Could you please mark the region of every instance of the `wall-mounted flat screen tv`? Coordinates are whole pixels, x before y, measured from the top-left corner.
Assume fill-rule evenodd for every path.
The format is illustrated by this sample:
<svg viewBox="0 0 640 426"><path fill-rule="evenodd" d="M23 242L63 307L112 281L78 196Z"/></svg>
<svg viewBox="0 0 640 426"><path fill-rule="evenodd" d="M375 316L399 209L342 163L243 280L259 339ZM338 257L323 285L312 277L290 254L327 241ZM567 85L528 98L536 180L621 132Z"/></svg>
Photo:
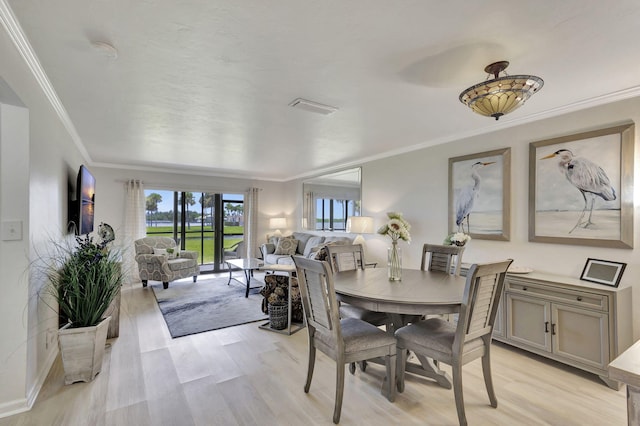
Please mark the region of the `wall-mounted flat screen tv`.
<svg viewBox="0 0 640 426"><path fill-rule="evenodd" d="M94 215L95 193L95 178L83 164L79 170L77 178L76 191L76 199L72 211L73 216L72 221L75 225L75 231L77 235L84 235L92 232L94 228Z"/></svg>

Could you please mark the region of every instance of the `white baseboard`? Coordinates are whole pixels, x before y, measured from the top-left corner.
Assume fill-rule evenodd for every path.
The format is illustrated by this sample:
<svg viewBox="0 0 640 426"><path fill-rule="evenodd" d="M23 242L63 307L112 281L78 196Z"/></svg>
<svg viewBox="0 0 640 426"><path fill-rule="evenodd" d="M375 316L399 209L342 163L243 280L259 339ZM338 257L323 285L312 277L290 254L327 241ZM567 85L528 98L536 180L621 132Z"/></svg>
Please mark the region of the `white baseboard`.
<svg viewBox="0 0 640 426"><path fill-rule="evenodd" d="M13 415L27 411L30 409L26 398L20 399L0 404L0 418L8 417Z"/></svg>
<svg viewBox="0 0 640 426"><path fill-rule="evenodd" d="M27 394L26 397L12 401L0 404L0 418L8 417L17 414L28 411L32 408L57 357L59 351L56 345L53 350L51 350L44 366L37 377L35 382Z"/></svg>
<svg viewBox="0 0 640 426"><path fill-rule="evenodd" d="M44 368L40 372L35 382L27 394L27 398L29 409L31 409L36 400L53 365L58 355L59 351L58 346L54 345L52 350L51 350L47 359L46 359Z"/></svg>

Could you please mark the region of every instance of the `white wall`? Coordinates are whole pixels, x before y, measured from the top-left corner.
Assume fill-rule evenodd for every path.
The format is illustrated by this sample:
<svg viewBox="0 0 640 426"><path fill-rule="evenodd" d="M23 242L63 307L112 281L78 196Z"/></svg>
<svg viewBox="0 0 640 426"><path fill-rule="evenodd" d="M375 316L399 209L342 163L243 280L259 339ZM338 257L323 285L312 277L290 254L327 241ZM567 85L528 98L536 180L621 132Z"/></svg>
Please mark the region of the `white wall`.
<svg viewBox="0 0 640 426"><path fill-rule="evenodd" d="M640 241L635 237L635 249L617 249L557 244L533 243L528 241L528 149L531 142L617 125L627 121L636 122L634 235L640 230L640 189L640 135L640 98L637 98L495 132L417 151L395 157L363 164L362 183L363 214L375 217L376 228L384 223L386 211L401 211L412 226L412 244L401 243L404 267L419 268L422 244L426 242L441 243L446 236L448 225L448 158L502 148L511 147L511 171L512 179L511 202L511 239L507 242L474 239L468 245L464 255L464 262L480 262L513 257L515 265L528 266L538 270L579 278L587 257L626 262L626 267L620 286L633 286L634 326L635 339L640 338L640 260ZM390 241L379 235L366 235L368 260L386 263L386 251ZM301 191L298 183L298 203L301 207Z"/></svg>
<svg viewBox="0 0 640 426"><path fill-rule="evenodd" d="M38 253L46 252L52 238L62 238L67 212L68 179L74 179L79 166L84 160L36 81L5 32L0 31L0 97L4 103L8 93L11 105L22 104L26 109L2 106L2 138L0 145L2 160L0 175L0 220L22 221L23 241L0 241L2 283L3 293L0 313L0 417L28 409L35 399L57 353L55 334L57 328L57 314L41 303L38 295L45 283L44 278L30 268ZM5 130L18 125L21 130L5 133Z"/></svg>
<svg viewBox="0 0 640 426"><path fill-rule="evenodd" d="M20 409L24 404L24 398L26 394L27 372L26 368L28 331L27 318L24 314L29 296L28 274L24 274L29 265L28 230L28 200L29 122L27 108L2 103L0 107L0 222L3 226L13 223L17 225L16 239L5 239L4 234L0 240L0 270L2 274L3 290L0 299L0 316L5 318L0 333L0 380L4 383L12 383L16 386L0 386L0 401L7 401L9 410Z"/></svg>

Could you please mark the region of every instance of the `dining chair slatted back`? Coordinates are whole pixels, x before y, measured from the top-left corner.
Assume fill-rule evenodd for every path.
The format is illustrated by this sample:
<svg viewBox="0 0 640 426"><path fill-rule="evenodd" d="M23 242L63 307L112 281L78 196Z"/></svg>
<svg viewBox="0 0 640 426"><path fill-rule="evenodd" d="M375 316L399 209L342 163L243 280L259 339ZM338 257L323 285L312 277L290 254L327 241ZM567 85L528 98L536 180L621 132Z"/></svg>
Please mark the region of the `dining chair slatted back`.
<svg viewBox="0 0 640 426"><path fill-rule="evenodd" d="M363 269L365 264L364 261L363 248L361 244L355 244L351 245L326 245L328 256L331 260L331 265L336 273L350 270Z"/></svg>
<svg viewBox="0 0 640 426"><path fill-rule="evenodd" d="M421 266L421 270L438 271L456 275L460 275L460 268L462 260L462 256L465 248L464 246L448 245L439 245L426 243L423 247ZM428 265L427 264L427 257L429 258Z"/></svg>
<svg viewBox="0 0 640 426"><path fill-rule="evenodd" d="M476 265L476 271L470 271L470 274L476 273L475 279L472 274L471 282L466 286L460 313L457 333L464 337L464 343L486 335L491 335L493 328L500 298L504 285L504 279L507 269L501 270L507 262L503 263Z"/></svg>
<svg viewBox="0 0 640 426"><path fill-rule="evenodd" d="M354 244L352 245L330 245L326 246L331 266L335 273L359 269L364 269L364 256L362 244ZM384 325L389 330L391 330L391 319L386 313L373 311L344 303L340 303L340 314L341 318L349 317L361 319L376 326ZM353 374L353 367L351 370Z"/></svg>
<svg viewBox="0 0 640 426"><path fill-rule="evenodd" d="M404 391L404 374L407 350L413 351L419 358L429 358L452 366L453 384L457 411L460 425L467 425L464 407L462 380L462 365L481 357L485 384L492 408L498 407L491 376L490 353L492 334L499 302L503 291L506 272L513 260L509 259L501 262L473 265L468 272L457 325L439 318L431 318L408 325L396 331L398 354L398 376L397 385L400 392Z"/></svg>
<svg viewBox="0 0 640 426"><path fill-rule="evenodd" d="M334 301L335 297L329 296L336 293L327 277L331 275L330 269L326 275L327 268L321 263L306 265L307 270L303 277L307 285L300 288L303 304L306 302L306 306L304 306L305 313L308 313L307 318L307 322L317 329L321 329L329 333L335 333L333 325L340 320L338 317L332 319L332 312L336 312L337 308L331 304L335 303L337 306L337 301ZM340 336L333 336L337 339Z"/></svg>
<svg viewBox="0 0 640 426"><path fill-rule="evenodd" d="M366 322L355 318L339 319L339 313L333 278L333 272L328 262L309 259L298 256L293 256L307 324L309 351L307 378L304 390L308 394L313 374L316 349L324 353L335 361L337 370L336 381L336 394L333 421L338 424L340 418L344 387L345 365L377 357L384 357L386 366L386 380L382 392L390 401L394 401L395 395L396 342L393 336Z"/></svg>

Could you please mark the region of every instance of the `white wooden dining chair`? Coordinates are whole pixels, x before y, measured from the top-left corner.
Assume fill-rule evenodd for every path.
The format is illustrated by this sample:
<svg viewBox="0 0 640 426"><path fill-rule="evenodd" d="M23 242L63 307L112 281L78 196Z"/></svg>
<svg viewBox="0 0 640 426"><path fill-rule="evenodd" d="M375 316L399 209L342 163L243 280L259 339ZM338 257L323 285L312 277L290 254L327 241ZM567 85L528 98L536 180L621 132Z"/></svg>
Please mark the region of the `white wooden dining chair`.
<svg viewBox="0 0 640 426"><path fill-rule="evenodd" d="M365 262L363 248L361 244L356 244L352 245L339 245L327 246L328 257L335 273L359 269L364 269ZM393 333L393 324L391 318L387 313L374 311L342 302L339 305L340 318L357 318L367 322L375 326L380 326L384 325L387 331ZM361 371L366 371L367 365L366 360L359 363ZM351 374L355 374L355 363L350 363L349 370Z"/></svg>
<svg viewBox="0 0 640 426"><path fill-rule="evenodd" d="M364 269L364 262L363 249L361 244L353 245L330 245L326 246L331 265L335 273L352 270L360 269ZM377 326L385 325L389 330L391 326L391 319L386 313L373 311L344 303L340 303L340 318L357 318L365 321Z"/></svg>
<svg viewBox="0 0 640 426"><path fill-rule="evenodd" d="M462 256L465 248L464 246L448 245L439 245L426 243L423 246L421 266L421 270L438 271L458 275L460 274L460 268L462 260Z"/></svg>
<svg viewBox="0 0 640 426"><path fill-rule="evenodd" d="M309 393L315 362L317 348L336 362L336 391L333 421L337 424L340 419L344 387L345 364L383 356L386 367L386 377L382 392L392 403L395 399L396 389L395 383L396 353L396 341L393 336L366 322L355 318L340 319L331 268L327 262L308 259L298 256L294 257L307 326L309 351L307 377L304 389L305 393Z"/></svg>
<svg viewBox="0 0 640 426"><path fill-rule="evenodd" d="M465 248L464 246L448 245L441 245L425 243L422 251L421 270L436 271L459 276L463 253ZM457 321L458 314L442 314L437 316L439 316L453 322ZM410 322L415 322L420 318L425 319L425 316L412 318Z"/></svg>
<svg viewBox="0 0 640 426"><path fill-rule="evenodd" d="M327 245L326 247L329 257L331 260L331 265L334 271L343 271L359 269L364 269L364 252L361 244L342 244L338 245Z"/></svg>
<svg viewBox="0 0 640 426"><path fill-rule="evenodd" d="M484 379L491 406L496 408L498 403L493 387L490 362L490 352L493 328L500 298L503 291L506 272L513 260L509 259L501 262L472 265L468 273L457 325L439 318L430 318L401 328L395 332L397 340L397 384L399 392L403 392L407 352L409 350L421 356L450 365L452 369L454 396L460 425L467 425L464 407L462 380L462 365L481 357Z"/></svg>

